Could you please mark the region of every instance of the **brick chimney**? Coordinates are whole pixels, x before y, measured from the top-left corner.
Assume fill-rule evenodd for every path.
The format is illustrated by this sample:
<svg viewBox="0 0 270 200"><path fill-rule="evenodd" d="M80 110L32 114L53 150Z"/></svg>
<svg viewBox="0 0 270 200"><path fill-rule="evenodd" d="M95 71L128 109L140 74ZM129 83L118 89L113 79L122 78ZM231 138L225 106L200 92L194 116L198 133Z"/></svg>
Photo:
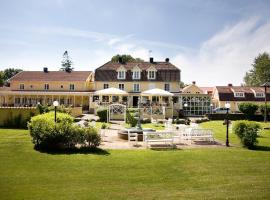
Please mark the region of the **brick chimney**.
<svg viewBox="0 0 270 200"><path fill-rule="evenodd" d="M228 86L231 87L234 85L231 83L229 83Z"/></svg>
<svg viewBox="0 0 270 200"><path fill-rule="evenodd" d="M192 81L192 84L195 85L196 85L196 81Z"/></svg>

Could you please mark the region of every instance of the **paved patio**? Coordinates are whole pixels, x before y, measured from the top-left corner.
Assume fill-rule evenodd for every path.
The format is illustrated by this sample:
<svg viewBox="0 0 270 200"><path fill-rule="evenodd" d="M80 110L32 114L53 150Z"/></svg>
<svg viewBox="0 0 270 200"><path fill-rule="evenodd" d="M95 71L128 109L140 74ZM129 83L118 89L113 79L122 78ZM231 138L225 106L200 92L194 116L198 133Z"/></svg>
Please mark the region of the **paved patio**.
<svg viewBox="0 0 270 200"><path fill-rule="evenodd" d="M135 143L128 142L128 140L124 140L118 137L118 131L123 129L123 126L118 124L111 124L110 129L105 129L103 133L102 142L100 146L100 148L105 149L146 149L145 142L137 142L136 146ZM222 147L224 146L217 142L212 143L204 142L194 142L190 144L190 142L186 141L183 143L175 145L175 148L180 149L202 148L211 148Z"/></svg>

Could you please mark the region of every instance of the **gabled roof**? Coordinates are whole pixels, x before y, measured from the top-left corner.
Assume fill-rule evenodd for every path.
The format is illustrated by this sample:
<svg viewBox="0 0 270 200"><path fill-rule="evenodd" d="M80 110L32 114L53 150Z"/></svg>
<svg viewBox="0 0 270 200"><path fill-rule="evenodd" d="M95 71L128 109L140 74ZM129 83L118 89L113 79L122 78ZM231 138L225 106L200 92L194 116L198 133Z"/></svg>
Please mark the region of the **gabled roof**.
<svg viewBox="0 0 270 200"><path fill-rule="evenodd" d="M141 69L141 77L138 81L149 81L147 75L147 69L152 66L153 67L157 70L156 79L150 81L180 81L180 69L175 66L169 62L152 62L154 63L148 62L128 62L124 63L114 62L109 61L100 67L95 70L95 81L118 81L117 76L117 69L121 66L125 67L126 71L127 69L126 75L126 79L120 81L132 81L132 71L134 67L137 67Z"/></svg>
<svg viewBox="0 0 270 200"><path fill-rule="evenodd" d="M128 70L132 70L133 67L137 66L141 69L143 70L147 70L148 68L152 66L156 68L158 70L180 70L180 69L176 67L176 66L169 62L152 62L154 63L146 62L129 62L123 63L108 61L110 62L108 62L96 69L97 70L117 70L118 67L122 65L123 66Z"/></svg>
<svg viewBox="0 0 270 200"><path fill-rule="evenodd" d="M10 78L9 81L86 81L88 78L92 73L91 71L74 71L70 72L60 71L50 71L46 72L40 71L23 71Z"/></svg>
<svg viewBox="0 0 270 200"><path fill-rule="evenodd" d="M262 87L256 87L238 86L216 86L217 91L219 95L219 100L222 101L264 101L264 98L261 98L255 97L254 90L257 94L257 92L264 92L264 88ZM242 92L245 94L244 97L236 97L234 96L234 92ZM270 88L267 88L267 99L269 102L270 98Z"/></svg>

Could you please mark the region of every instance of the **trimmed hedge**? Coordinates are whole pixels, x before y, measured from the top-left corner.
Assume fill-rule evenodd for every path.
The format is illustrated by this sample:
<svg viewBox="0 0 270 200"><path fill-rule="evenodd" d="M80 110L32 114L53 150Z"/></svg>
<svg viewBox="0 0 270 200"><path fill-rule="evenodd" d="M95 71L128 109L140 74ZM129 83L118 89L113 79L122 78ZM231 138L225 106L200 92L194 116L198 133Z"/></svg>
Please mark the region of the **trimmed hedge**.
<svg viewBox="0 0 270 200"><path fill-rule="evenodd" d="M99 109L101 110L97 110L97 114L99 118L99 121L102 122L107 122L107 116L108 110L106 109Z"/></svg>
<svg viewBox="0 0 270 200"><path fill-rule="evenodd" d="M225 120L226 118L226 114L218 113L214 113L212 114L207 114L205 115L208 119L213 120ZM246 120L247 118L244 114L240 113L236 113L234 114L230 113L229 115L229 119L232 120ZM250 116L249 120L256 121L262 121L264 120L264 116L262 115L255 115L251 117ZM270 115L267 116L268 120L270 120Z"/></svg>
<svg viewBox="0 0 270 200"><path fill-rule="evenodd" d="M255 114L259 107L257 104L251 103L240 103L239 106L239 110L245 115L247 119L251 119Z"/></svg>

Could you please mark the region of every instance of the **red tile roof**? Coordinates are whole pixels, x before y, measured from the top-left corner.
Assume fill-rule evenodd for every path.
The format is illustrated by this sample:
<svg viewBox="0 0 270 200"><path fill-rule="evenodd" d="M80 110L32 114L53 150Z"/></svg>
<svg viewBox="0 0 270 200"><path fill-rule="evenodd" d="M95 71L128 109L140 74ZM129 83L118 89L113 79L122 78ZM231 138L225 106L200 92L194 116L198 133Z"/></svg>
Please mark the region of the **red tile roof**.
<svg viewBox="0 0 270 200"><path fill-rule="evenodd" d="M40 71L23 71L10 78L9 81L86 81L87 79L92 73L91 71L74 71L70 72L60 71L50 71L46 72Z"/></svg>

